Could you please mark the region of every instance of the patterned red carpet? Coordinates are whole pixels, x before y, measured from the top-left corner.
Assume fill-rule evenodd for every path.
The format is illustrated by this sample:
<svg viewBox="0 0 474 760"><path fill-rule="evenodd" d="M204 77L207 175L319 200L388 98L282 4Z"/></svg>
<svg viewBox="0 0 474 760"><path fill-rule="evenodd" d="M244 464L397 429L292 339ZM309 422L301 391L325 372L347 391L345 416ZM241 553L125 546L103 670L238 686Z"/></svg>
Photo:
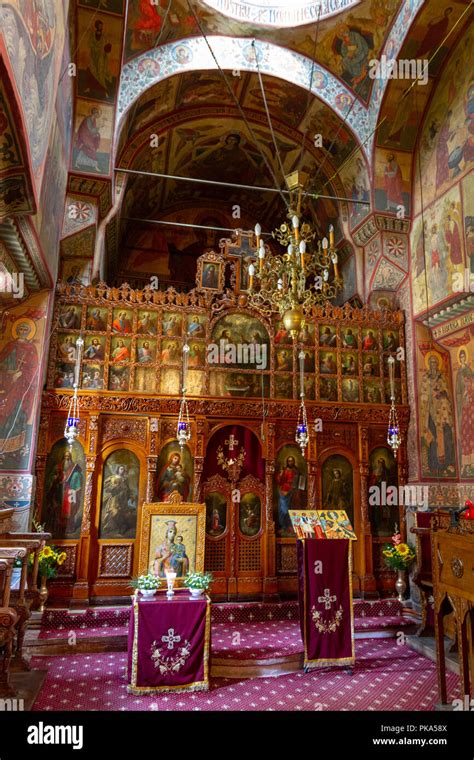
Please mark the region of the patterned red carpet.
<svg viewBox="0 0 474 760"><path fill-rule="evenodd" d="M356 642L356 664L353 676L338 669L324 670L239 681L232 679L214 679L210 692L137 697L127 694L124 673L126 653L117 653L32 658L31 667L48 670L43 687L34 705L34 711L78 710L111 711L115 710L130 711L148 710L165 711L280 711L284 710L307 711L321 710L348 711L404 710L431 711L437 701L436 671L434 663L393 639L367 639ZM459 697L459 678L448 672L448 700Z"/></svg>

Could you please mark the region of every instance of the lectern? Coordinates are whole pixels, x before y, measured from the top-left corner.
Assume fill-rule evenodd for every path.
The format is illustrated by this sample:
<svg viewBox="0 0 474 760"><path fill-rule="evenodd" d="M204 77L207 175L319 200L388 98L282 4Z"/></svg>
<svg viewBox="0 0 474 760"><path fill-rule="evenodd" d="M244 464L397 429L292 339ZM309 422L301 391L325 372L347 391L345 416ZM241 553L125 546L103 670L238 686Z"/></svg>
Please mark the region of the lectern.
<svg viewBox="0 0 474 760"><path fill-rule="evenodd" d="M353 599L352 588L352 541L355 537L346 514L340 509L337 519L338 524L344 526L344 530L338 531L331 525L330 531L327 513L314 513L314 534L319 538L303 537L297 539L298 579L300 620L302 638L304 645L304 667L305 671L320 667L330 667L336 665L351 667L355 662ZM347 535L352 537L326 538L327 533L334 535ZM297 530L297 535L301 535L301 531Z"/></svg>

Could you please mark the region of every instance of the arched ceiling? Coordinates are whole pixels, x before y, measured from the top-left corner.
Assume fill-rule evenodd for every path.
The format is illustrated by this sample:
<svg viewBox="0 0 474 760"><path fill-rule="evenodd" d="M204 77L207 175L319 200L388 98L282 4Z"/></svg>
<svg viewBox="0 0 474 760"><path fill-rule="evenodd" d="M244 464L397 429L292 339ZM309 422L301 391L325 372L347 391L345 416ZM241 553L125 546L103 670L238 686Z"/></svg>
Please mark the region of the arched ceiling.
<svg viewBox="0 0 474 760"><path fill-rule="evenodd" d="M364 38L373 58L378 57L396 14L402 4L401 0L363 0L359 2L335 0L331 3L323 2L316 49L316 61L340 78L365 101L369 98L371 81L362 75L355 63L351 66L348 61L344 62L339 54L344 36L352 30L359 32ZM314 16L316 3L294 1L284 3L293 13L303 7L312 8L308 14L308 23L299 26L290 16L286 22L272 23L271 5L277 11L283 4L279 2L238 2L193 0L193 5L203 31L206 35L222 35L232 37L245 37L274 42L277 25L278 45L310 57L314 55L317 12ZM200 36L200 30L186 0L174 0L165 26L164 21L169 0L161 0L155 5L150 5L149 0L130 0L128 14L124 57L126 61L156 46L157 38L161 44L188 37ZM335 13L328 15L329 7L336 9ZM286 29L284 23L292 25ZM261 17L261 24L255 21Z"/></svg>
<svg viewBox="0 0 474 760"><path fill-rule="evenodd" d="M127 114L117 153L117 167L135 171L156 173L243 185L285 188L284 176L299 168L310 176L308 188L311 192L346 197L350 192L350 182L346 188L337 175L337 168L356 148L357 144L352 133L329 107L302 89L272 77L263 76L262 81L278 152L275 147L257 74L242 73L238 77L227 76L233 91L231 96L219 71L187 73L168 78L146 91ZM216 226L251 228L259 220L264 230L270 231L285 218L285 205L279 194L171 180L145 175L130 174L121 210L120 245L125 245L141 224L132 219L180 219L185 210L196 209L196 222L213 216ZM344 213L335 202L328 200L309 201L308 209L323 236L330 222L336 225L340 239L344 235L341 223ZM321 135L321 147L315 147L315 135Z"/></svg>

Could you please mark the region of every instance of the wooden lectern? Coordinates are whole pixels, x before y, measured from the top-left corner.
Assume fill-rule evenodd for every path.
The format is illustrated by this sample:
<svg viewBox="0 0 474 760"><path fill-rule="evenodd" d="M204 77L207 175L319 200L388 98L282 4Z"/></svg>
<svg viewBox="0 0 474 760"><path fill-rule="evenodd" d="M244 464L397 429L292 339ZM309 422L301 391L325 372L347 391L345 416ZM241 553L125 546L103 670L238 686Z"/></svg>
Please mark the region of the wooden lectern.
<svg viewBox="0 0 474 760"><path fill-rule="evenodd" d="M447 704L446 673L444 642L444 616L453 611L455 615L458 645L461 686L461 698L468 697L468 702L474 695L474 543L474 521L453 519L451 526L441 530L439 520L435 517L432 524L432 558L438 685L441 704Z"/></svg>

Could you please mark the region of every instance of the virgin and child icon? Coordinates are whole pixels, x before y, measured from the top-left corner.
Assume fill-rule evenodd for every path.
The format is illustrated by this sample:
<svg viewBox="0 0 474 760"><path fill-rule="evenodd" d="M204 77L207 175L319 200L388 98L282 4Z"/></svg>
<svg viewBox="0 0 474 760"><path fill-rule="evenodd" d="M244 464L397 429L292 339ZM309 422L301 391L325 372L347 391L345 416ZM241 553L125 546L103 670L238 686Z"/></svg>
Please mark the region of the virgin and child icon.
<svg viewBox="0 0 474 760"><path fill-rule="evenodd" d="M164 540L160 545L156 547L153 565L153 573L159 577L166 577L166 572L176 572L176 577L181 578L187 575L189 568L189 559L186 553L186 548L181 535L178 535L177 520L167 520L165 523L166 527Z"/></svg>

